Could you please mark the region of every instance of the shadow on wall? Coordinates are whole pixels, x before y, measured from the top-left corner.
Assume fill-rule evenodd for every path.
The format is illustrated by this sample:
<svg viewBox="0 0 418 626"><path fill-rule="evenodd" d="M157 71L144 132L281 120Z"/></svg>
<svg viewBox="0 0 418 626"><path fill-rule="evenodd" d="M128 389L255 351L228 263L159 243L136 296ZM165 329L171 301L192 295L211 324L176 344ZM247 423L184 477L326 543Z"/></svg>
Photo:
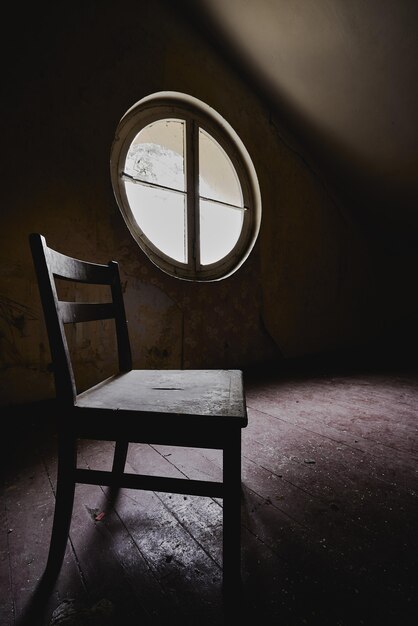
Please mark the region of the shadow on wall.
<svg viewBox="0 0 418 626"><path fill-rule="evenodd" d="M219 55L265 103L282 140L304 160L306 165L322 178L339 203L347 210L367 237L387 249L403 252L405 245L415 251L418 240L418 180L416 176L418 157L415 147L418 136L417 110L418 100L417 75L418 41L413 30L418 16L418 5L412 0L396 3L383 2L353 3L336 0L332 3L320 1L313 6L309 0L299 2L297 7L265 0L255 3L192 2L188 0L180 0L175 9L212 45Z"/></svg>

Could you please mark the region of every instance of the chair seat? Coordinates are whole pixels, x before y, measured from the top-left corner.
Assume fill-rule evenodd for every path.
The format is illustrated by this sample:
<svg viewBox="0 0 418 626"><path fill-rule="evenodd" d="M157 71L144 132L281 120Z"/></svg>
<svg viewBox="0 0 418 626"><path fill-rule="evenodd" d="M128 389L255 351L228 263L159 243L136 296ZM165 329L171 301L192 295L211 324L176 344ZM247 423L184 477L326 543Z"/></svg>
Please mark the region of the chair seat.
<svg viewBox="0 0 418 626"><path fill-rule="evenodd" d="M130 431L136 424L136 420L132 421L133 413L137 419L142 415L152 417L148 428L151 438L157 434L159 427L168 433L174 428L178 432L187 430L191 433L196 430L202 434L205 429L212 430L214 435L221 428L224 432L230 428L244 428L247 424L247 413L243 395L242 374L241 370L144 370L138 369L113 376L77 396L75 407L75 414L79 413L78 425L73 422L73 427L87 432L91 428L96 430L95 423L97 419L102 419L102 431L106 414L114 419L106 420L114 431L120 436ZM120 418L115 420L115 411Z"/></svg>
<svg viewBox="0 0 418 626"><path fill-rule="evenodd" d="M109 409L115 411L131 411L148 413L206 416L214 417L218 416L235 418L242 426L246 425L246 411L242 395L241 372L237 370L131 370L131 371L111 377L77 396L76 405L81 408L90 408Z"/></svg>

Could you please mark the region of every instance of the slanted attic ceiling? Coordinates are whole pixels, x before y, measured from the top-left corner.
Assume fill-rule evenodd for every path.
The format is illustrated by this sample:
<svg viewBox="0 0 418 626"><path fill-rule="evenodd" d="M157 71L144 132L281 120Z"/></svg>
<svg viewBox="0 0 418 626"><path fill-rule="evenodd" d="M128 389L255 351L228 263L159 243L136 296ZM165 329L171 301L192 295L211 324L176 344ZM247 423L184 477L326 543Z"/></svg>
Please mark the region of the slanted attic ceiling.
<svg viewBox="0 0 418 626"><path fill-rule="evenodd" d="M225 60L239 70L249 86L263 96L271 110L273 121L283 135L323 180L342 206L369 234L392 248L412 244L413 248L418 240L418 117L418 4L413 0L286 0L183 0L183 12L211 41Z"/></svg>

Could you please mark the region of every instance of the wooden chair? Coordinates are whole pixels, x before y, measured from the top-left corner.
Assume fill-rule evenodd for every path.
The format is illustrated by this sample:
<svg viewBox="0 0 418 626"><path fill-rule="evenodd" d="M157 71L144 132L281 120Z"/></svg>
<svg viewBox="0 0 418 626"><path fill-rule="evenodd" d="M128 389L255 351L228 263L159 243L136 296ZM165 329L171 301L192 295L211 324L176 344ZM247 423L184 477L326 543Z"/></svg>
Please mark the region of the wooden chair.
<svg viewBox="0 0 418 626"><path fill-rule="evenodd" d="M56 577L60 571L69 534L76 483L108 486L114 489L125 488L223 498L223 585L224 599L240 586L241 429L247 425L247 417L242 372L238 370L157 370L133 369L129 337L119 273L118 263L96 264L67 256L49 247L42 235L34 233L29 236L51 352L56 392L58 431L58 463L55 510L46 571ZM222 449L222 482L193 480L144 475L124 472L129 442L160 444L173 446ZM64 325L113 318L117 342L118 372L86 390L78 392ZM77 440L82 438L115 441L115 448L111 472L77 468ZM110 287L111 297L107 303L66 302L59 299L56 279Z"/></svg>

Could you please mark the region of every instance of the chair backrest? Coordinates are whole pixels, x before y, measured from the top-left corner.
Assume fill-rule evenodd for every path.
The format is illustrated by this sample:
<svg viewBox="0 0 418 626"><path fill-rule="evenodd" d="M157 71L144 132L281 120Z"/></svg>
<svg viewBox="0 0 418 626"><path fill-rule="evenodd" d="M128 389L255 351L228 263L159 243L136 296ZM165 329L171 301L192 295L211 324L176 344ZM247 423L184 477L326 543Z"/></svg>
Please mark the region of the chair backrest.
<svg viewBox="0 0 418 626"><path fill-rule="evenodd" d="M64 326L65 324L110 319L114 318L117 344L119 370L124 372L132 369L132 358L118 264L114 260L105 265L88 262L67 256L49 247L46 242L45 237L37 233L32 233L29 237L30 244L50 346L57 398L64 403L73 404L77 395L75 376ZM57 279L93 285L106 285L110 287L110 302L71 302L60 300L56 283Z"/></svg>

